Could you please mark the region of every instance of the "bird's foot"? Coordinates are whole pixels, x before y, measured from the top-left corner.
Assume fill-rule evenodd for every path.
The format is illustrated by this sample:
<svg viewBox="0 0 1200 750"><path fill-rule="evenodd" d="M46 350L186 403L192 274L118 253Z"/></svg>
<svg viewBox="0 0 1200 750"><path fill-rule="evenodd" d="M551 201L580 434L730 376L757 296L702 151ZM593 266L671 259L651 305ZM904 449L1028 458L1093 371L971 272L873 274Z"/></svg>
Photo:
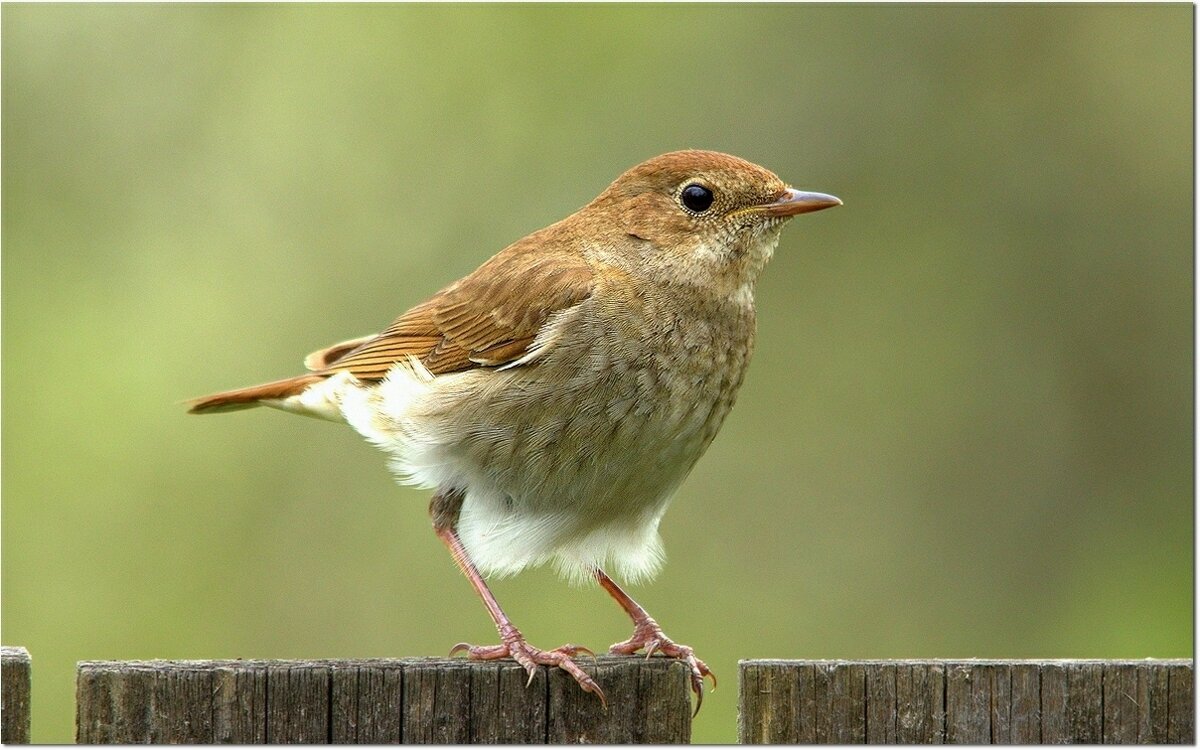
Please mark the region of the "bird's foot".
<svg viewBox="0 0 1200 750"><path fill-rule="evenodd" d="M610 653L617 654L631 655L644 648L647 659L657 653L683 661L691 671L691 686L697 697L696 713L703 701L703 683L705 677L711 678L715 690L717 678L702 660L695 657L693 649L689 646L673 642L653 619L647 618L636 623L633 636L627 640L610 646Z"/></svg>
<svg viewBox="0 0 1200 750"><path fill-rule="evenodd" d="M492 660L511 657L525 669L529 676L528 685L532 681L539 665L555 666L570 674L583 690L594 694L599 698L603 706L607 707L605 695L599 686L590 676L577 666L572 659L582 652L595 658L595 654L588 648L568 643L553 650L541 650L527 643L519 631L513 628L502 632L502 644L492 646L479 646L462 643L455 645L449 655L465 651L471 660Z"/></svg>

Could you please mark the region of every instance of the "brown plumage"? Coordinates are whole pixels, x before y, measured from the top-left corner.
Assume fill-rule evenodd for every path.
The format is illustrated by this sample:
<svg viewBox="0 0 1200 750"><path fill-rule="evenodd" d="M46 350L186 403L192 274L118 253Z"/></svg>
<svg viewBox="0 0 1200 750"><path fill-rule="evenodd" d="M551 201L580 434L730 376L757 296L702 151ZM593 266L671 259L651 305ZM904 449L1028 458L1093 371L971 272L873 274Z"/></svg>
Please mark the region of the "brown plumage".
<svg viewBox="0 0 1200 750"><path fill-rule="evenodd" d="M344 370L365 382L381 380L396 363L413 356L435 375L482 367L497 367L510 364L524 355L551 314L586 299L593 286L593 270L581 259L565 263L561 257L548 257L537 251L540 232L512 245L474 271L403 314L382 333L336 344L308 355L304 361L313 373L201 397L188 402L190 413L218 413L254 407L261 401L282 399L302 393L308 386Z"/></svg>
<svg viewBox="0 0 1200 750"><path fill-rule="evenodd" d="M282 399L299 394L307 387L324 379L324 374L308 374L262 384L218 393L193 399L188 402L190 413L221 413L256 407L261 401Z"/></svg>

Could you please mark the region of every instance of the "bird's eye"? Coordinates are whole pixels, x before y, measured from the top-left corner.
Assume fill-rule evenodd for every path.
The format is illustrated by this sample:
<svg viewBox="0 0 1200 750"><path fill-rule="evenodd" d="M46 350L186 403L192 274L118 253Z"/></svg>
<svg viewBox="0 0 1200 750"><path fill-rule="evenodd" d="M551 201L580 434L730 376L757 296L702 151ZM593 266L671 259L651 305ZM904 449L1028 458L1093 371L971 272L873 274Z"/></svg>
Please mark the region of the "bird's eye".
<svg viewBox="0 0 1200 750"><path fill-rule="evenodd" d="M693 183L686 186L680 194L680 198L684 206L690 210L698 213L702 213L710 208L714 200L714 196L711 190L701 185Z"/></svg>

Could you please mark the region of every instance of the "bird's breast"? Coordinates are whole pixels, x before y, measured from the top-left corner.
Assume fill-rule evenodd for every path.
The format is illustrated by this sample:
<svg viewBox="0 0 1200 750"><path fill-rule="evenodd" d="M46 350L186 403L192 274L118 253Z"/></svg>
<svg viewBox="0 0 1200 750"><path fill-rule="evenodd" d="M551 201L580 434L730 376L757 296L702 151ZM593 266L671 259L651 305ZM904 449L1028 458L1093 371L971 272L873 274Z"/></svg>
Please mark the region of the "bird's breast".
<svg viewBox="0 0 1200 750"><path fill-rule="evenodd" d="M754 337L753 306L724 304L718 300L685 300L662 292L632 300L601 301L579 320L578 335L565 337L555 354L539 365L538 380L557 382L556 394L566 397L560 412L569 416L555 428L557 446L550 452L561 457L564 446L574 465L558 467L561 473L592 478L579 484L590 487L592 497L606 494L609 507L627 504L632 511L663 499L680 483L715 436L733 404L752 352Z"/></svg>

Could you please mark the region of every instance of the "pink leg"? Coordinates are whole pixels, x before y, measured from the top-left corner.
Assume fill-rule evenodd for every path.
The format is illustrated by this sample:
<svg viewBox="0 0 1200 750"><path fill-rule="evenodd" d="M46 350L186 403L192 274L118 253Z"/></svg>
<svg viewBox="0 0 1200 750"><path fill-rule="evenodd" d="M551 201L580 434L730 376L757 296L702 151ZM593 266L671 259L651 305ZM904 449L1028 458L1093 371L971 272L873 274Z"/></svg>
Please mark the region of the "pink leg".
<svg viewBox="0 0 1200 750"><path fill-rule="evenodd" d="M532 681L537 665L557 666L570 674L585 691L595 693L606 706L604 693L591 677L581 670L570 658L581 652L591 654L591 650L570 644L548 651L543 651L528 644L520 632L511 622L501 608L476 567L471 561L455 531L450 528L434 528L438 536L448 548L457 565L470 582L482 600L496 626L502 641L500 645L483 647L460 643L451 650L451 655L460 651L466 651L470 659L489 660L511 657L524 667Z"/></svg>
<svg viewBox="0 0 1200 750"><path fill-rule="evenodd" d="M696 709L698 713L703 696L702 690L704 677L711 678L715 689L717 679L704 662L696 658L691 647L675 643L669 639L655 620L635 601L601 570L597 568L595 575L600 584L632 618L635 628L631 639L612 645L610 652L628 655L645 648L647 659L656 652L684 661L690 667L692 687L698 698Z"/></svg>

